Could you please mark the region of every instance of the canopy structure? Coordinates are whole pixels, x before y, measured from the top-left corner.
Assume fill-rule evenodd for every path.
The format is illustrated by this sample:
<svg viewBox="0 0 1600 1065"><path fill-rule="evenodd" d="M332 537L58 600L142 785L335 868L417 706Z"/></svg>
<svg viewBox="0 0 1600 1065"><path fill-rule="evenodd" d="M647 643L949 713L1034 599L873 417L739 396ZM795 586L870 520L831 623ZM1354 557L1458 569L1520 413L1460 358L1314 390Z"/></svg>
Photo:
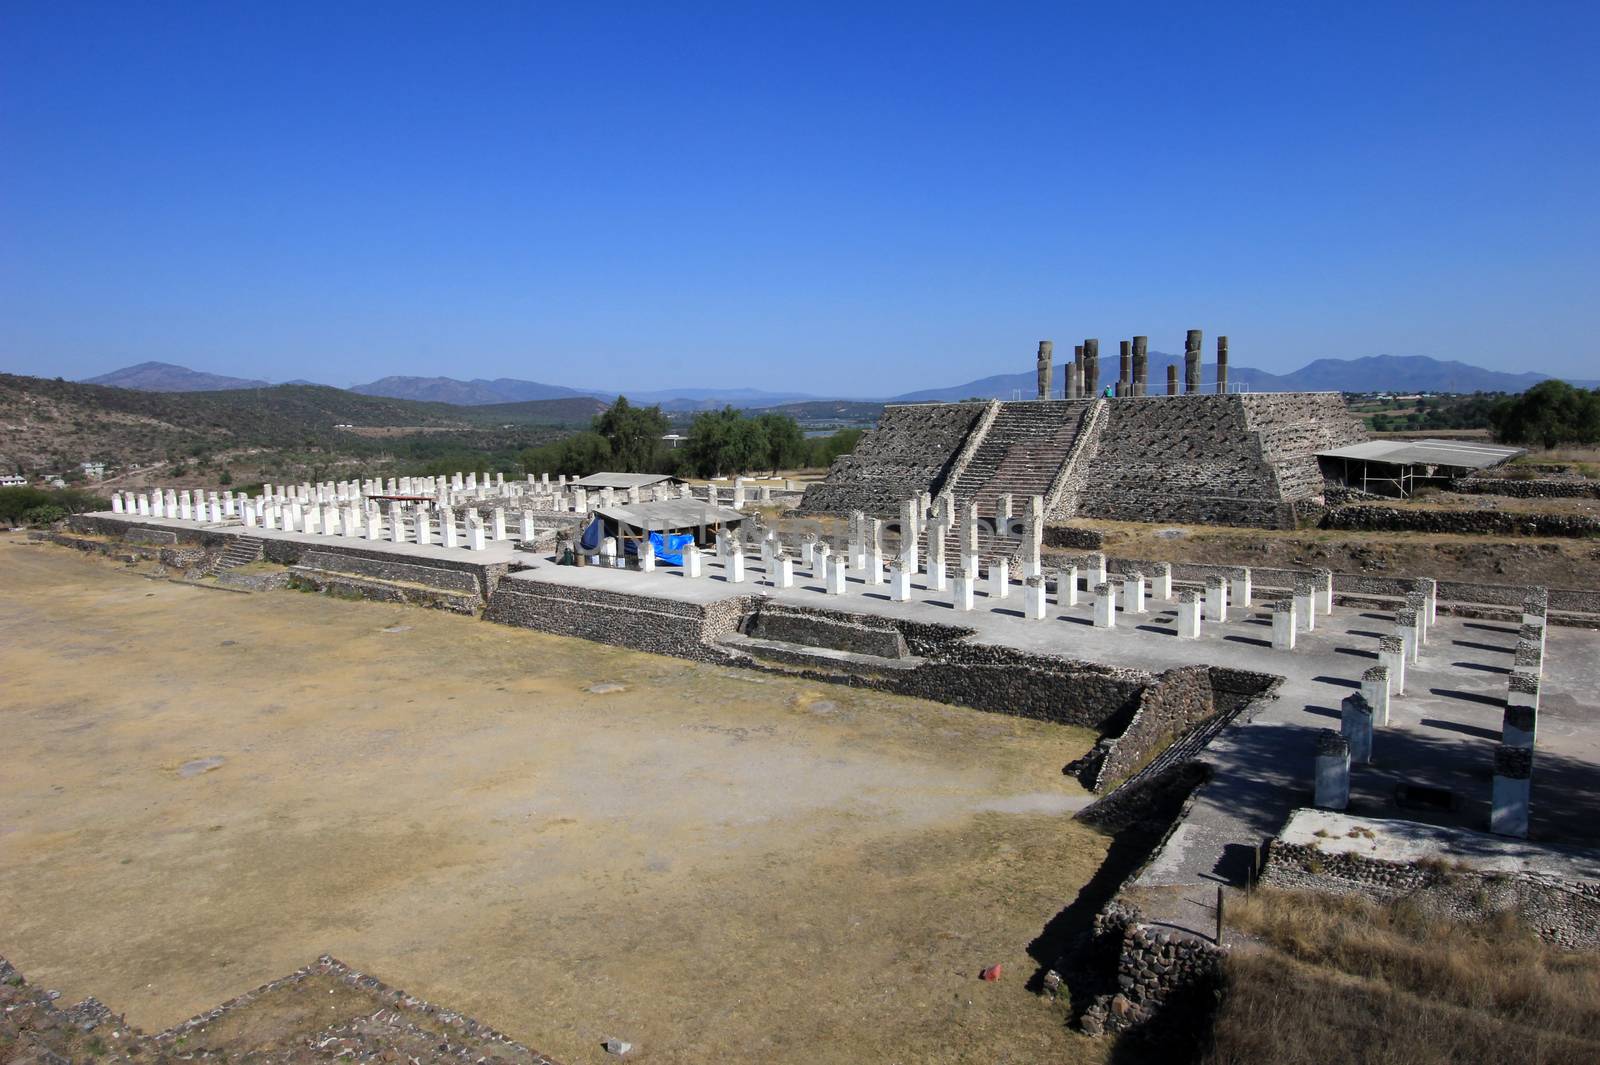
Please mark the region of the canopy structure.
<svg viewBox="0 0 1600 1065"><path fill-rule="evenodd" d="M1422 439L1418 440L1371 440L1318 452L1317 457L1325 476L1364 490L1407 497L1413 493L1418 481L1447 480L1499 465L1525 453L1525 449L1457 440Z"/></svg>
<svg viewBox="0 0 1600 1065"><path fill-rule="evenodd" d="M609 472L597 472L576 480L568 482L569 486L580 487L590 491L606 488L623 491L633 488L645 488L660 485L675 485L683 483L681 479L674 476L661 474Z"/></svg>
<svg viewBox="0 0 1600 1065"><path fill-rule="evenodd" d="M693 534L698 544L709 544L718 530L736 528L749 517L737 510L694 499L676 499L665 501L597 508L595 512L604 521L606 535L616 536L620 541L641 539L650 533L688 532Z"/></svg>

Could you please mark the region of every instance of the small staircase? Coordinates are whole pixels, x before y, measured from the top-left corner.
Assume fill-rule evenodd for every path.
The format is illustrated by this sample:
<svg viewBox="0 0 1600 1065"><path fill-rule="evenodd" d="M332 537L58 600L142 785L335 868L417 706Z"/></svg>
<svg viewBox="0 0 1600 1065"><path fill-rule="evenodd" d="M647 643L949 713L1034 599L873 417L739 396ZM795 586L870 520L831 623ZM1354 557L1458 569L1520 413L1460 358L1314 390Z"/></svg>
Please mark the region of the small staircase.
<svg viewBox="0 0 1600 1065"><path fill-rule="evenodd" d="M221 554L214 557L206 570L207 575L214 576L223 571L233 569L260 561L264 558L264 539L252 536L240 536L233 539Z"/></svg>

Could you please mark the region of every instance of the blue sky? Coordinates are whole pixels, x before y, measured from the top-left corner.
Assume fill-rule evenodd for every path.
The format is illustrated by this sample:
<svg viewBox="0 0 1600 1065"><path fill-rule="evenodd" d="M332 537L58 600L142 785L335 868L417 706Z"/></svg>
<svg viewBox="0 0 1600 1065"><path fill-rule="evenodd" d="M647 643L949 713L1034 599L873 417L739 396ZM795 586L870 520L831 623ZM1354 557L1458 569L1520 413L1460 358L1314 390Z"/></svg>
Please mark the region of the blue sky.
<svg viewBox="0 0 1600 1065"><path fill-rule="evenodd" d="M1422 353L1501 369L1598 376L1600 115L1600 4L908 5L85 3L12 0L0 7L0 370L74 378L153 358L223 373L348 384L390 374L518 377L584 387L740 386L837 394L887 394L1031 367L1036 341L1148 334L1155 349L1180 352L1186 327L1230 335L1234 363L1285 372L1315 357Z"/></svg>

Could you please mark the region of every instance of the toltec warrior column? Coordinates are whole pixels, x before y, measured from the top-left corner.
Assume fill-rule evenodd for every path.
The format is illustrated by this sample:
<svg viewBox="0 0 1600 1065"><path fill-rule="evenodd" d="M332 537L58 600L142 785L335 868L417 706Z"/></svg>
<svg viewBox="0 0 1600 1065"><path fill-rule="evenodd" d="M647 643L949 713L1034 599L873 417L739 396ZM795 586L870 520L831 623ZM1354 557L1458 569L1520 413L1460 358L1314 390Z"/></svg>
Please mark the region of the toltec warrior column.
<svg viewBox="0 0 1600 1065"><path fill-rule="evenodd" d="M1185 345L1185 394L1199 393L1201 382L1201 356L1202 330L1188 330Z"/></svg>
<svg viewBox="0 0 1600 1065"><path fill-rule="evenodd" d="M1046 400L1051 398L1051 386L1053 345L1052 341L1042 339L1039 343L1036 361L1037 385L1037 394L1039 399Z"/></svg>
<svg viewBox="0 0 1600 1065"><path fill-rule="evenodd" d="M1228 390L1228 338L1220 335L1217 339L1217 393L1226 394Z"/></svg>
<svg viewBox="0 0 1600 1065"><path fill-rule="evenodd" d="M1132 373L1131 342L1123 339L1120 343L1120 354L1119 377L1116 393L1119 397L1132 396Z"/></svg>
<svg viewBox="0 0 1600 1065"><path fill-rule="evenodd" d="M1132 343L1132 358L1133 396L1143 396L1147 394L1148 386L1148 357L1147 352L1148 338L1144 336L1134 336Z"/></svg>
<svg viewBox="0 0 1600 1065"><path fill-rule="evenodd" d="M1086 397L1092 398L1097 396L1099 391L1098 339L1086 339L1083 346L1084 350L1084 393Z"/></svg>

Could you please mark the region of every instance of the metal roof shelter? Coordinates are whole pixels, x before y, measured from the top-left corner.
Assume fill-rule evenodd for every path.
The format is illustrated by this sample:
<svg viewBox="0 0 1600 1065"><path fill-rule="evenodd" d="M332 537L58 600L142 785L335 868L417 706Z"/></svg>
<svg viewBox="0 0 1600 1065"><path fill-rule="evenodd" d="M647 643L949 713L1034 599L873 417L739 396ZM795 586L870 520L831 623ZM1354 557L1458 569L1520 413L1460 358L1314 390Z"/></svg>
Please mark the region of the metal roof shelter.
<svg viewBox="0 0 1600 1065"><path fill-rule="evenodd" d="M670 475L642 473L598 472L576 480L568 482L569 486L577 486L587 490L609 488L625 491L631 488L644 488L662 484L682 484L682 479Z"/></svg>
<svg viewBox="0 0 1600 1065"><path fill-rule="evenodd" d="M606 522L608 535L614 535L621 539L639 539L651 532L696 532L696 543L705 543L718 528L734 528L748 519L748 515L736 510L693 499L677 499L633 505L596 508L595 512Z"/></svg>
<svg viewBox="0 0 1600 1065"><path fill-rule="evenodd" d="M1400 496L1411 495L1417 480L1443 480L1499 465L1525 452L1525 449L1454 440L1421 439L1417 440L1372 440L1316 453L1326 476L1339 476L1344 484L1370 491L1381 491L1391 488Z"/></svg>

